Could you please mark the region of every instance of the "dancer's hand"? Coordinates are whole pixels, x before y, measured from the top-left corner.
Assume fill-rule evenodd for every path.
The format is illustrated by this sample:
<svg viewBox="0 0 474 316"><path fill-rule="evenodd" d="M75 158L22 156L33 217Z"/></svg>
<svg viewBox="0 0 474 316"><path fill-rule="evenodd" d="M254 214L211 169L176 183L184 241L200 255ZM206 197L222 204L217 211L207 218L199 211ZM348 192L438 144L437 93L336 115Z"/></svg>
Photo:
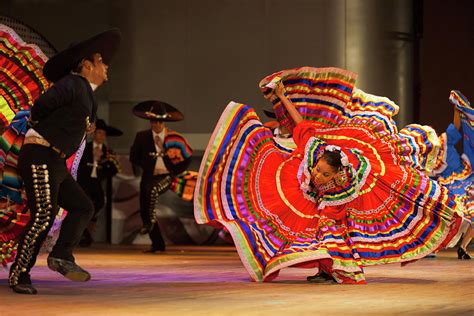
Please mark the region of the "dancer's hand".
<svg viewBox="0 0 474 316"><path fill-rule="evenodd" d="M95 131L96 127L95 123L93 123L89 124L86 128L86 134L89 135L93 133Z"/></svg>
<svg viewBox="0 0 474 316"><path fill-rule="evenodd" d="M285 94L286 90L282 82L280 81L276 87L275 92L277 96L281 101L282 105L283 104L293 120L297 124L303 120L303 119L301 115L297 110L291 100L286 97Z"/></svg>

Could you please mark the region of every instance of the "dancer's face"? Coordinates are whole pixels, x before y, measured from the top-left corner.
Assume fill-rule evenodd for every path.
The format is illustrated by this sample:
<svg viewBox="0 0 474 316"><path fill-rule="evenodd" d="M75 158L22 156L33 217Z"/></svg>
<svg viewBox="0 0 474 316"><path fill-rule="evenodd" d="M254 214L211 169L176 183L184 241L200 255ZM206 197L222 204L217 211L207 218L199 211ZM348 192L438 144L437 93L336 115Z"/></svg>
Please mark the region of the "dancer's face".
<svg viewBox="0 0 474 316"><path fill-rule="evenodd" d="M322 185L327 183L332 180L336 176L337 172L334 167L333 167L327 163L325 159L321 158L317 162L315 166L313 167L311 175L311 180L313 184L318 185Z"/></svg>
<svg viewBox="0 0 474 316"><path fill-rule="evenodd" d="M101 144L103 144L105 142L106 138L106 131L101 129L96 129L94 133L93 139L96 143Z"/></svg>
<svg viewBox="0 0 474 316"><path fill-rule="evenodd" d="M103 62L101 54L95 53L93 56L93 61L85 60L83 62L83 67L81 73L88 81L99 86L108 80L108 66Z"/></svg>
<svg viewBox="0 0 474 316"><path fill-rule="evenodd" d="M161 133L165 127L165 123L161 121L151 120L150 121L151 129L156 133Z"/></svg>
<svg viewBox="0 0 474 316"><path fill-rule="evenodd" d="M289 130L286 126L282 125L280 125L280 130L281 134L285 135L290 133Z"/></svg>

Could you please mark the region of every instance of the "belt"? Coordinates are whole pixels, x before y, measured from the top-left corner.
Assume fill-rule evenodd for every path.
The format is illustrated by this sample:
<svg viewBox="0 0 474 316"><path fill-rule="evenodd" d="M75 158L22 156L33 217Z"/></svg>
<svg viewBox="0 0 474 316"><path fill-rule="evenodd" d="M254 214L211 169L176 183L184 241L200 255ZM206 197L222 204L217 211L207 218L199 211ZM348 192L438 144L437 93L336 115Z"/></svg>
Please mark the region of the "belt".
<svg viewBox="0 0 474 316"><path fill-rule="evenodd" d="M44 146L50 148L59 154L60 158L66 158L66 154L56 147L51 145L48 141L43 138L38 137L34 136L28 136L30 137L25 137L23 144L34 144Z"/></svg>

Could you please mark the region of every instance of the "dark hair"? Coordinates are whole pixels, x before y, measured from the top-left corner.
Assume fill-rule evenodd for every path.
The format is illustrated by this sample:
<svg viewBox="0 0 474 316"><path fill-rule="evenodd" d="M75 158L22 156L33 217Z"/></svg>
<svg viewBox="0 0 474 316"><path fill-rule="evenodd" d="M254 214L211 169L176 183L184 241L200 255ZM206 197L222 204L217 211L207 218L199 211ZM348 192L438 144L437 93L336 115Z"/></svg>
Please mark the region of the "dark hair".
<svg viewBox="0 0 474 316"><path fill-rule="evenodd" d="M334 150L336 151L329 151L325 150L320 159L324 159L334 170L336 172L342 167L340 151Z"/></svg>
<svg viewBox="0 0 474 316"><path fill-rule="evenodd" d="M79 61L75 67L73 68L73 72L78 73L80 73L82 69L83 65L83 61L86 60L90 61L90 62L94 63L94 56L92 55L87 57L86 57Z"/></svg>

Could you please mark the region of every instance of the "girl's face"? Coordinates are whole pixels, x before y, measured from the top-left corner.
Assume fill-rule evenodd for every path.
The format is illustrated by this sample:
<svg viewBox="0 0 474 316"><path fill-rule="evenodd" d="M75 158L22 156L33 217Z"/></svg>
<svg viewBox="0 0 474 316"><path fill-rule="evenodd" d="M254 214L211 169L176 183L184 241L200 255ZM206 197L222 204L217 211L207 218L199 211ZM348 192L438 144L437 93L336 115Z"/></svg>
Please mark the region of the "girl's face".
<svg viewBox="0 0 474 316"><path fill-rule="evenodd" d="M337 173L332 166L327 163L324 159L319 159L316 164L313 168L311 175L311 182L315 185L322 185L327 183L333 179L337 174Z"/></svg>

